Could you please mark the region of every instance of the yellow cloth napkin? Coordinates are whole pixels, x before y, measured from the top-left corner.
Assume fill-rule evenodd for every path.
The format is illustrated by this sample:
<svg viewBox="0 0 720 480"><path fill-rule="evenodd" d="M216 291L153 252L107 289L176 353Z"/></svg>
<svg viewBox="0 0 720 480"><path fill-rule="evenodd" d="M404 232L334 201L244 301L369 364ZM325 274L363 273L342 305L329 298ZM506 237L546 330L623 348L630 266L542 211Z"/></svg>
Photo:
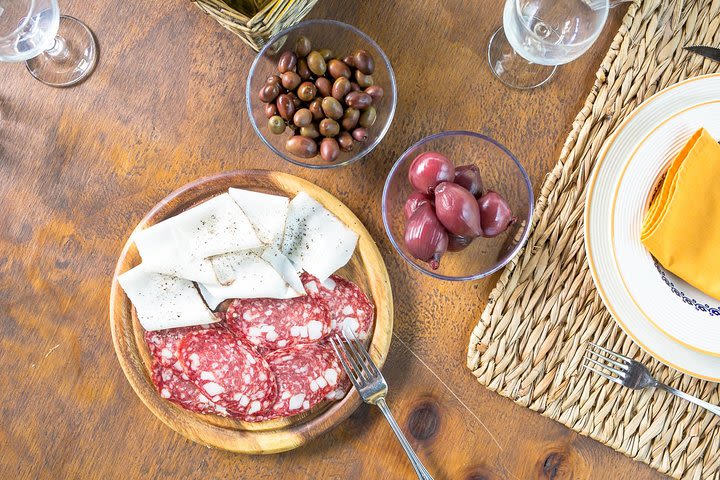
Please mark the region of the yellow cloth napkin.
<svg viewBox="0 0 720 480"><path fill-rule="evenodd" d="M641 241L660 264L673 273L712 297L720 299L720 146L707 130L701 128L691 138L672 163L663 182L661 190L653 200L645 217L641 234Z"/></svg>

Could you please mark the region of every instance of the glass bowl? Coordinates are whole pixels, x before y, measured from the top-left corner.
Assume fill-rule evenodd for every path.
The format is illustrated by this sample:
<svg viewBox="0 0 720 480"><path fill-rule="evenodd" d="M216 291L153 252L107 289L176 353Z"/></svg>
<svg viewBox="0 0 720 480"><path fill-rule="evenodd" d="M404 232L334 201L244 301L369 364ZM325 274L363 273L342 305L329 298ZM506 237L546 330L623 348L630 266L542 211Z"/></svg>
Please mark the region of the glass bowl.
<svg viewBox="0 0 720 480"><path fill-rule="evenodd" d="M382 49L368 36L353 26L338 21L322 19L305 21L289 28L272 37L256 57L250 70L246 86L246 101L248 112L253 128L262 141L279 156L293 164L316 169L341 167L356 161L368 154L378 145L388 131L396 109L397 97L395 76L389 61ZM288 128L285 133L278 135L270 133L267 124L268 120L264 112L264 104L258 97L258 93L269 75L278 74L277 67L278 58L284 51L293 50L298 36L305 36L309 38L314 50L329 48L339 57L350 55L355 49L364 49L375 59L374 84L382 87L384 91L383 97L377 105L377 120L368 130L368 140L362 144L355 142L353 150L349 152L341 151L337 161L328 164L318 155L310 159L294 156L285 150L285 141L292 136Z"/></svg>
<svg viewBox="0 0 720 480"><path fill-rule="evenodd" d="M419 271L438 279L454 281L464 281L480 279L497 271L509 262L527 240L534 206L532 186L525 169L508 149L494 139L481 134L464 131L448 131L429 136L416 143L403 153L393 166L385 182L382 200L382 210L383 222L390 241L403 258ZM517 221L503 233L493 238L476 238L468 247L458 252L447 252L443 255L438 270L432 270L427 263L415 259L405 246L404 235L407 221L404 214L405 199L414 191L408 179L409 167L416 156L427 151L436 151L442 153L456 166L474 164L479 168L485 190L495 190L506 199Z"/></svg>

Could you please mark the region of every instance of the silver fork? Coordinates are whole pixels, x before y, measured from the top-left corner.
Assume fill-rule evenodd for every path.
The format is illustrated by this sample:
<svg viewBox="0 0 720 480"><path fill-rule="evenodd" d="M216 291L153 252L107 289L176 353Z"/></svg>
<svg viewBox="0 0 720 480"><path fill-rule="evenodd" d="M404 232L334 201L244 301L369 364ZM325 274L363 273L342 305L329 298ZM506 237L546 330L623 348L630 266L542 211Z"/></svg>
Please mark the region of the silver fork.
<svg viewBox="0 0 720 480"><path fill-rule="evenodd" d="M364 401L369 404L378 406L384 415L405 451L419 479L424 480L433 480L431 476L413 450L391 413L386 403L385 398L388 388L387 384L383 376L374 363L363 345L349 329L343 329L344 343L337 334L330 341L348 376Z"/></svg>
<svg viewBox="0 0 720 480"><path fill-rule="evenodd" d="M638 390L652 387L659 388L702 407L715 414L720 416L720 407L702 400L696 397L666 385L654 379L645 366L623 355L614 352L593 343L589 343L584 358L587 362L582 365L587 369L607 379L626 387Z"/></svg>

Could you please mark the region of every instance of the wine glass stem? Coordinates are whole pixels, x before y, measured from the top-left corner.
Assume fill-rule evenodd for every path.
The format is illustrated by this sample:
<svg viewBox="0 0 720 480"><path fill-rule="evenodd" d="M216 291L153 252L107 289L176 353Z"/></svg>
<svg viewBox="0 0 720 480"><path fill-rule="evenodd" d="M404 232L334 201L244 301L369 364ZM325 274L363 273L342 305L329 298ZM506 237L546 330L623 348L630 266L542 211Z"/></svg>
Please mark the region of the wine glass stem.
<svg viewBox="0 0 720 480"><path fill-rule="evenodd" d="M58 35L55 38L53 46L49 49L43 53L56 62L61 62L67 59L70 55L65 39Z"/></svg>

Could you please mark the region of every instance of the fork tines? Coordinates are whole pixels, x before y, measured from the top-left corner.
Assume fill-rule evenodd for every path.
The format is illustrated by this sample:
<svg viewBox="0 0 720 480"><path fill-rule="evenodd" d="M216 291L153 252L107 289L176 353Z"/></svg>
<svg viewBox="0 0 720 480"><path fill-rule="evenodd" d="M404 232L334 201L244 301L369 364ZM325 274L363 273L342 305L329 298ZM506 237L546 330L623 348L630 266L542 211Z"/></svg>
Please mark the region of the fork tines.
<svg viewBox="0 0 720 480"><path fill-rule="evenodd" d="M352 331L347 328L343 330L344 343L338 334L330 338L331 344L349 377L356 389L360 390L362 385L370 382L377 377L381 377L381 374L370 357L368 352Z"/></svg>
<svg viewBox="0 0 720 480"><path fill-rule="evenodd" d="M630 358L614 352L593 343L589 341L583 361L585 360L583 367L605 378L622 385L629 367Z"/></svg>

